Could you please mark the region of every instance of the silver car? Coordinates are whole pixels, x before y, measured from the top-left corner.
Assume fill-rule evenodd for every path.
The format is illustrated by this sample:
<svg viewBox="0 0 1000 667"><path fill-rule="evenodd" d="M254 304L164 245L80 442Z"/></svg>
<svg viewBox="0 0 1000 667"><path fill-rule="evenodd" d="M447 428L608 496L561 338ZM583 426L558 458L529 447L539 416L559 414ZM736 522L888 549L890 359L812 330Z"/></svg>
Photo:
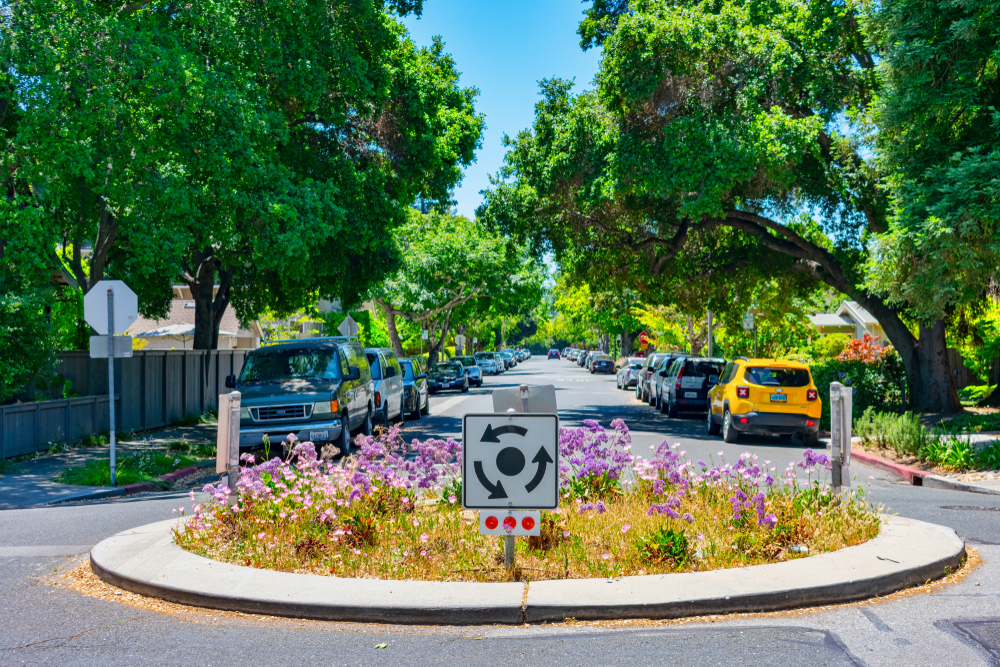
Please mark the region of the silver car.
<svg viewBox="0 0 1000 667"><path fill-rule="evenodd" d="M374 381L376 420L383 424L396 423L401 422L403 415L403 403L404 389L403 372L393 350L386 348L366 348L365 351L371 370L372 377Z"/></svg>
<svg viewBox="0 0 1000 667"><path fill-rule="evenodd" d="M500 368L495 354L491 352L480 352L475 354L476 363L483 373L488 373L494 375L499 374Z"/></svg>
<svg viewBox="0 0 1000 667"><path fill-rule="evenodd" d="M483 381L483 374L477 360L474 356L455 356L450 361L460 362L465 367L466 373L469 379L470 383L481 388Z"/></svg>
<svg viewBox="0 0 1000 667"><path fill-rule="evenodd" d="M639 378L639 374L643 366L645 359L638 357L634 357L626 360L620 367L617 372L617 385L618 389L627 389L636 386Z"/></svg>

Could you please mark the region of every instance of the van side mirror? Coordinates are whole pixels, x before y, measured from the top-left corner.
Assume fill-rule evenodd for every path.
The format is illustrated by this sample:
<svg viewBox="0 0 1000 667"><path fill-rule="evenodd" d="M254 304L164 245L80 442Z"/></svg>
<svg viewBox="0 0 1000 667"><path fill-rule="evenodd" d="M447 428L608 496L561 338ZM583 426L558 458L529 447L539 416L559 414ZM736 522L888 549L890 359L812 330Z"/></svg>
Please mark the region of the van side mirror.
<svg viewBox="0 0 1000 667"><path fill-rule="evenodd" d="M418 375L417 374L417 379L426 379L427 377L427 375L423 373L422 373Z"/></svg>
<svg viewBox="0 0 1000 667"><path fill-rule="evenodd" d="M227 375L225 379L225 387L233 390L236 386L236 375Z"/></svg>
<svg viewBox="0 0 1000 667"><path fill-rule="evenodd" d="M350 368L349 377L350 380L360 380L360 368L355 366Z"/></svg>
<svg viewBox="0 0 1000 667"><path fill-rule="evenodd" d="M385 377L387 378L391 378L395 376L396 375L396 371L394 367L390 366L386 369Z"/></svg>

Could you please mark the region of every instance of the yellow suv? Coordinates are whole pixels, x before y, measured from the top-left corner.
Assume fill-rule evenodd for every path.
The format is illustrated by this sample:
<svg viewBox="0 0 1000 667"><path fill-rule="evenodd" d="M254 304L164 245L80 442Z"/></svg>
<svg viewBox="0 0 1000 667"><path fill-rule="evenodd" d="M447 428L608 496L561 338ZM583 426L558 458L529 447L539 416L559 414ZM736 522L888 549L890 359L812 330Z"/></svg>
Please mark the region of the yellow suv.
<svg viewBox="0 0 1000 667"><path fill-rule="evenodd" d="M738 356L726 365L717 385L710 390L708 397L707 431L709 435L721 434L727 443L736 443L741 433L774 434L788 439L798 434L806 446L818 445L818 433L822 404L808 366L800 362L774 359L749 359Z"/></svg>

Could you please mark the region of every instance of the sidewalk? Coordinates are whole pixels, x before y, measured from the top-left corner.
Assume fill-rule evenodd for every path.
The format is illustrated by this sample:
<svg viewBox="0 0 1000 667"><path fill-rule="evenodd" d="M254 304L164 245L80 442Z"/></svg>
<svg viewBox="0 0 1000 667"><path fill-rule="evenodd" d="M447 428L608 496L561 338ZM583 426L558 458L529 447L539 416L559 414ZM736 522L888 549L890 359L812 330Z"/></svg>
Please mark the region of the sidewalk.
<svg viewBox="0 0 1000 667"><path fill-rule="evenodd" d="M110 448L106 446L80 447L62 453L42 456L34 460L18 464L16 472L0 475L0 510L26 508L73 500L93 500L126 494L124 487L90 487L61 484L51 481L65 469L82 465L93 459L108 461ZM197 425L171 428L142 434L142 439L135 439L116 443L116 454L120 457L134 453L166 450L169 444L184 440L193 443L215 443L217 429L216 425Z"/></svg>

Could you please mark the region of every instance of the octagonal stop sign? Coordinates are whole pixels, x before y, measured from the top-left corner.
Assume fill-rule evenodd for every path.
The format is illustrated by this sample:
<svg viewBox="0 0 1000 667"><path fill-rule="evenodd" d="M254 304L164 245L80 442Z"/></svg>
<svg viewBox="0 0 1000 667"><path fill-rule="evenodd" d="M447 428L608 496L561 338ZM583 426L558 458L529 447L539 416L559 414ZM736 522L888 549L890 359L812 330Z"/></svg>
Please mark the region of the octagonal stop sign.
<svg viewBox="0 0 1000 667"><path fill-rule="evenodd" d="M136 319L138 313L137 296L123 281L115 280L101 280L84 296L84 313L86 322L100 334L108 336L108 291L112 290L113 300L114 334L123 334Z"/></svg>

